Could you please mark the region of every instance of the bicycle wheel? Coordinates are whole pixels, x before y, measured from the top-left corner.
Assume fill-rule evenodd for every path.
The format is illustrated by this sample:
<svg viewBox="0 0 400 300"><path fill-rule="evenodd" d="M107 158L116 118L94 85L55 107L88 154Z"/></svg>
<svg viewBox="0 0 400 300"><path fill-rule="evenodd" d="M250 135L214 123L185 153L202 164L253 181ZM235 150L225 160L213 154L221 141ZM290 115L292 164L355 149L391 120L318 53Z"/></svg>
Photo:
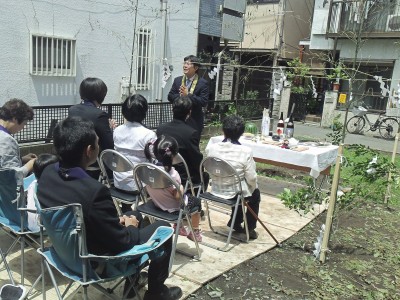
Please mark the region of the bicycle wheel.
<svg viewBox="0 0 400 300"><path fill-rule="evenodd" d="M388 117L389 118L384 118L381 122L379 126L379 132L381 136L385 139L394 139L396 134L397 133L399 128L399 124L396 118Z"/></svg>
<svg viewBox="0 0 400 300"><path fill-rule="evenodd" d="M365 120L363 117L355 116L351 118L350 118L347 123L346 128L349 133L358 134L361 132L365 125Z"/></svg>

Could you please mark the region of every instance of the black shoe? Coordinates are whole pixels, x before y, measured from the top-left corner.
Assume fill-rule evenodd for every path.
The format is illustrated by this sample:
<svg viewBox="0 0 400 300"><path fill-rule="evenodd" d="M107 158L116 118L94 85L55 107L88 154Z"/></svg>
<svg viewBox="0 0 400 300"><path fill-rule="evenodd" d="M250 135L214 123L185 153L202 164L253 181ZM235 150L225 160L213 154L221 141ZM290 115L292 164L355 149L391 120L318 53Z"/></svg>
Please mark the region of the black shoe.
<svg viewBox="0 0 400 300"><path fill-rule="evenodd" d="M258 233L253 229L254 230L250 230L249 233L249 239L254 240L258 238Z"/></svg>
<svg viewBox="0 0 400 300"><path fill-rule="evenodd" d="M151 293L148 291L145 292L143 300L176 300L181 298L182 296L182 292L181 288L177 287L170 287L164 286L163 290L160 293L160 291L153 293Z"/></svg>
<svg viewBox="0 0 400 300"><path fill-rule="evenodd" d="M135 286L137 290L139 290L147 284L148 280L148 273L146 272L141 272L136 280L135 284L133 285ZM129 279L127 278L125 282L124 288L123 291L123 295L127 295L126 296L127 299L134 298L136 295L135 289L132 287L130 289L128 293L127 292L128 289L131 285L131 283Z"/></svg>
<svg viewBox="0 0 400 300"><path fill-rule="evenodd" d="M242 224L234 224L233 229L236 233L244 233L246 232L244 228L240 225ZM231 225L231 220L229 220L229 222L227 224L228 227L232 226Z"/></svg>

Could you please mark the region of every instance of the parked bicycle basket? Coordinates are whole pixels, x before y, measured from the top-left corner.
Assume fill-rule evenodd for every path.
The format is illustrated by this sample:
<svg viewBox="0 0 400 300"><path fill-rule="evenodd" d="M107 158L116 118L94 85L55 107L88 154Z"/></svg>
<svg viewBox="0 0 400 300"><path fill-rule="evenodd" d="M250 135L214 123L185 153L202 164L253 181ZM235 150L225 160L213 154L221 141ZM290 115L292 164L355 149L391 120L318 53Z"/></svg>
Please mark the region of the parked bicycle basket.
<svg viewBox="0 0 400 300"><path fill-rule="evenodd" d="M360 117L365 115L366 113L367 115L368 110L365 108L361 106L357 106L359 107L353 107L352 112L355 116L360 116Z"/></svg>

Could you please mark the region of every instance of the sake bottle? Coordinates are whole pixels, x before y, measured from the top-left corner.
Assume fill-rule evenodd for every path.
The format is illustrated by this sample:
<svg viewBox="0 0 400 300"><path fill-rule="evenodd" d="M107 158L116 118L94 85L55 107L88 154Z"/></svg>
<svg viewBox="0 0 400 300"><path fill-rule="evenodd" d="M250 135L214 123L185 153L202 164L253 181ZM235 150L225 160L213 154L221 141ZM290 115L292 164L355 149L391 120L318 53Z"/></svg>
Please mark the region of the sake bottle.
<svg viewBox="0 0 400 300"><path fill-rule="evenodd" d="M293 137L294 133L294 124L292 114L291 114L289 118L289 120L286 127L286 138L290 138Z"/></svg>
<svg viewBox="0 0 400 300"><path fill-rule="evenodd" d="M284 127L283 112L281 112L280 117L277 124L276 133L278 136L283 137L284 131Z"/></svg>
<svg viewBox="0 0 400 300"><path fill-rule="evenodd" d="M262 123L261 127L262 127L261 133L262 137L268 137L269 135L270 122L269 111L268 109L264 108L263 113Z"/></svg>

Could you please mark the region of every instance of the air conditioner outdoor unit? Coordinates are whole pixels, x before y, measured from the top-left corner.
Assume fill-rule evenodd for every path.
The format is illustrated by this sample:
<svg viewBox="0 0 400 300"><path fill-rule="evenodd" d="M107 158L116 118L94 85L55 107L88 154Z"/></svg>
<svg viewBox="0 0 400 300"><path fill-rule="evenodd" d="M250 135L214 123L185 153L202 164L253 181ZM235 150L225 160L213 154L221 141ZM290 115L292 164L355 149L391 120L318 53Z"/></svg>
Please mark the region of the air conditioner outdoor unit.
<svg viewBox="0 0 400 300"><path fill-rule="evenodd" d="M387 19L386 30L387 32L394 31L400 31L400 15L388 15Z"/></svg>

